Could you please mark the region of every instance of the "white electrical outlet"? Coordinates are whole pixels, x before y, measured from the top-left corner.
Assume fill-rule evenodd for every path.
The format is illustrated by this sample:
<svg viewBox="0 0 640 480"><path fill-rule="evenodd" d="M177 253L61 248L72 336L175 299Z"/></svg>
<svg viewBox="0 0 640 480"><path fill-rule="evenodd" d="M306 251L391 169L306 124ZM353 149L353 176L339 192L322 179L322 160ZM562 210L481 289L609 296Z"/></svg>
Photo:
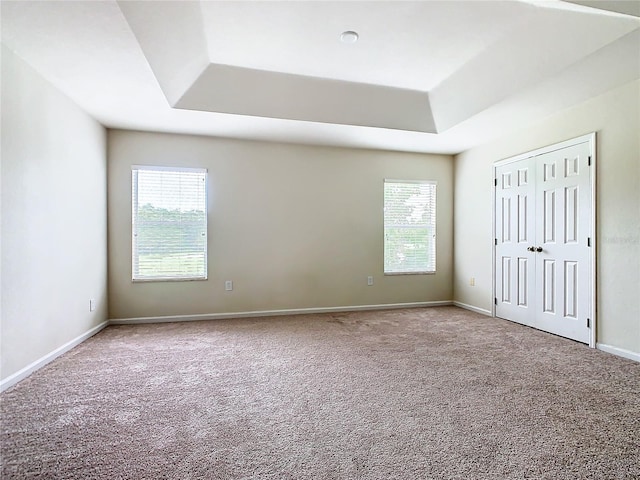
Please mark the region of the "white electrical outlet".
<svg viewBox="0 0 640 480"><path fill-rule="evenodd" d="M470 286L475 286L475 278L473 277L471 277L469 283Z"/></svg>
<svg viewBox="0 0 640 480"><path fill-rule="evenodd" d="M226 282L225 280L225 290L228 291L232 291L233 289L233 282L231 280L227 280Z"/></svg>
<svg viewBox="0 0 640 480"><path fill-rule="evenodd" d="M89 306L90 312L92 312L96 310L96 301L94 299L90 299L89 302Z"/></svg>
<svg viewBox="0 0 640 480"><path fill-rule="evenodd" d="M367 284L368 286L372 286L374 283L374 281L373 276L368 276L367 279Z"/></svg>

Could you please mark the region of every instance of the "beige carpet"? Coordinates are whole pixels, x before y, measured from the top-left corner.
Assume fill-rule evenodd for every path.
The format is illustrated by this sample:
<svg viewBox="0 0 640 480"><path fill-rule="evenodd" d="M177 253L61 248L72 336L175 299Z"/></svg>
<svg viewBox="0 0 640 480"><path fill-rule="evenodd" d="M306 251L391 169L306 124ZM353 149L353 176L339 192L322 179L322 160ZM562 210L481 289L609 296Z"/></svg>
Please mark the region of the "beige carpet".
<svg viewBox="0 0 640 480"><path fill-rule="evenodd" d="M0 395L2 419L1 440L2 478L166 479L640 479L640 365L561 338L452 307L434 308L132 326L112 326Z"/></svg>

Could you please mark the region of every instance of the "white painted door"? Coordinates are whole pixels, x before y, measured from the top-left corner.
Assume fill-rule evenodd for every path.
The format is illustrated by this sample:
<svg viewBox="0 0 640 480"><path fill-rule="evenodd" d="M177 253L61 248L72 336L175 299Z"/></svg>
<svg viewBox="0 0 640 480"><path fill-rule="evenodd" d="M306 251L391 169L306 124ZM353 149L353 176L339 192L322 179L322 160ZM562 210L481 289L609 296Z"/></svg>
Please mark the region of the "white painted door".
<svg viewBox="0 0 640 480"><path fill-rule="evenodd" d="M535 321L534 289L535 281L535 253L533 249L535 241L535 158L530 158L497 167L496 174L496 316L534 327Z"/></svg>
<svg viewBox="0 0 640 480"><path fill-rule="evenodd" d="M589 344L590 292L590 277L591 273L589 243L591 233L589 143L576 145L547 153L537 157L536 183L537 187L536 206L536 246L538 250L536 254L536 303L538 307L535 326L540 329Z"/></svg>
<svg viewBox="0 0 640 480"><path fill-rule="evenodd" d="M583 142L496 166L495 225L496 316L514 321L585 343L590 342L592 256L590 251L591 219L591 189L590 142Z"/></svg>

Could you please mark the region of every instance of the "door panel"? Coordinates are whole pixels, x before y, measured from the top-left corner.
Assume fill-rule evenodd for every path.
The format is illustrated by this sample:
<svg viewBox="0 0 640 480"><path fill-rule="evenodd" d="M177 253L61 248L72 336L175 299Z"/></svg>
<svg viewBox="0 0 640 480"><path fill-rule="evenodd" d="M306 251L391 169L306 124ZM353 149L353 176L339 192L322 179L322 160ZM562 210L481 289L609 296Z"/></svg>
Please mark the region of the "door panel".
<svg viewBox="0 0 640 480"><path fill-rule="evenodd" d="M511 289L512 285L511 278L511 257L503 256L502 259L502 296L501 301L505 304L511 304Z"/></svg>
<svg viewBox="0 0 640 480"><path fill-rule="evenodd" d="M577 318L577 309L578 271L578 263L573 261L565 261L564 276L564 296L563 294L565 308L564 313L565 317L574 319Z"/></svg>
<svg viewBox="0 0 640 480"><path fill-rule="evenodd" d="M527 276L528 274L528 259L525 257L518 257L518 269L517 267L518 274L518 292L517 296L518 300L518 306L523 307L528 307L529 291L528 293L529 284Z"/></svg>
<svg viewBox="0 0 640 480"><path fill-rule="evenodd" d="M542 267L542 276L543 280L542 287L542 312L551 314L555 314L555 307L556 303L555 292L556 276L555 261L550 259L544 259Z"/></svg>
<svg viewBox="0 0 640 480"><path fill-rule="evenodd" d="M573 244L577 243L578 239L578 195L579 190L577 186L573 186L569 187L565 187L565 210L564 214L565 216L564 220L565 232L564 230L565 238L565 244Z"/></svg>
<svg viewBox="0 0 640 480"><path fill-rule="evenodd" d="M518 230L518 242L522 243L528 241L528 229L527 231L528 220L527 216L529 212L527 201L528 197L525 193L524 195L518 195L518 215L517 219L518 225L517 232Z"/></svg>
<svg viewBox="0 0 640 480"><path fill-rule="evenodd" d="M550 243L555 242L555 226L556 194L555 190L546 190L544 193L544 203L542 211L543 213L543 238L545 243Z"/></svg>
<svg viewBox="0 0 640 480"><path fill-rule="evenodd" d="M502 225L502 242L507 243L511 241L511 197L503 197L502 200L501 225Z"/></svg>

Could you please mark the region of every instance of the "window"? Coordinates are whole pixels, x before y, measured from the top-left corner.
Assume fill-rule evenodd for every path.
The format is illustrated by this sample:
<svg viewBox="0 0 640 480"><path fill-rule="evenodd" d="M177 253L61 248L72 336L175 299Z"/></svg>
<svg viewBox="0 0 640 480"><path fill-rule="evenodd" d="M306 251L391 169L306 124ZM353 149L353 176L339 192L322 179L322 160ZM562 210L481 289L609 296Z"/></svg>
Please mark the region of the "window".
<svg viewBox="0 0 640 480"><path fill-rule="evenodd" d="M207 278L207 211L206 207L207 173L206 169L139 166L132 166L132 277L133 281L158 280L202 280Z"/></svg>
<svg viewBox="0 0 640 480"><path fill-rule="evenodd" d="M436 182L428 181L408 181L384 180L384 274L402 274L435 273L436 267Z"/></svg>

